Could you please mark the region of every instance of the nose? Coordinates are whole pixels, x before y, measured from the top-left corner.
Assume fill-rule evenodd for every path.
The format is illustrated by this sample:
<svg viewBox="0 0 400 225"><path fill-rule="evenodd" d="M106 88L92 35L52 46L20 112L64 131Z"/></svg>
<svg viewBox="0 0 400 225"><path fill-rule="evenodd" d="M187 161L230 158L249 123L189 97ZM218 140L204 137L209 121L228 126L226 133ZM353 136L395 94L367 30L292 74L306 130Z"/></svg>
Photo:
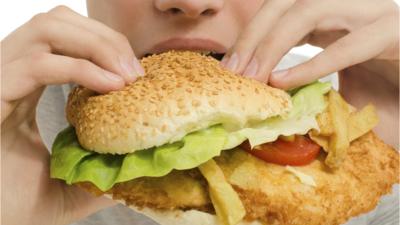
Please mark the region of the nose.
<svg viewBox="0 0 400 225"><path fill-rule="evenodd" d="M159 11L174 15L183 15L190 18L197 18L201 16L213 15L217 13L222 9L224 2L223 0L155 0L155 6Z"/></svg>

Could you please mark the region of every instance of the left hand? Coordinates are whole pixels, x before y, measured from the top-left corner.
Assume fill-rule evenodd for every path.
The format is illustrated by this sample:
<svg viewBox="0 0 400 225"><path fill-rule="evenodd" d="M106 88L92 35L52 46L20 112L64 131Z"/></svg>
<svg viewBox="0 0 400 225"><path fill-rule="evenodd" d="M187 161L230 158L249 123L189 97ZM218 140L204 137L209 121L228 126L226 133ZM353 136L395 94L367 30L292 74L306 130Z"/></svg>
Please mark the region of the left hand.
<svg viewBox="0 0 400 225"><path fill-rule="evenodd" d="M399 147L399 111L398 104L399 78L399 8L394 1L390 0L293 0L266 0L263 5L222 61L223 65L234 72L248 76L279 88L288 89L303 85L334 72L340 71L340 91L347 101L356 107L360 107L370 102L376 106L380 121L375 130L385 142L397 148ZM308 61L286 70L271 72L284 55L293 47L305 43L309 43L320 47L324 49L321 53Z"/></svg>
<svg viewBox="0 0 400 225"><path fill-rule="evenodd" d="M222 64L229 69L233 71L283 89L288 89L306 84L331 73L371 59L390 60L399 60L398 50L399 44L399 9L395 2L390 0L326 0L322 1L316 0L267 0L238 39L236 43L223 59ZM293 46L308 43L324 48L322 52L310 60L287 70L271 72L279 61ZM398 80L398 73L387 74L388 79L394 81Z"/></svg>

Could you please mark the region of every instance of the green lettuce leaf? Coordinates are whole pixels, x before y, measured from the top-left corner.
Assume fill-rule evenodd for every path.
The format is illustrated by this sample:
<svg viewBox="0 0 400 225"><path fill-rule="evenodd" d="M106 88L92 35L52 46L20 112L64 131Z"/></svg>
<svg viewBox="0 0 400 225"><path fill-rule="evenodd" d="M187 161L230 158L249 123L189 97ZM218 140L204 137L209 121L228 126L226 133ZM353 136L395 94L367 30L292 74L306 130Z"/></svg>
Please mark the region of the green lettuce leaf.
<svg viewBox="0 0 400 225"><path fill-rule="evenodd" d="M192 133L184 137L182 141L177 143L164 145L151 150L152 151L138 151L138 154L132 153L126 156L119 175L116 182L121 182L144 176L158 177L163 176L170 172L173 169L184 170L196 167L214 157L219 155L225 144L228 134L228 132L220 126L214 126L204 130ZM148 157L141 157L145 155Z"/></svg>
<svg viewBox="0 0 400 225"><path fill-rule="evenodd" d="M100 190L105 191L109 189L116 183L126 181L145 176L158 177L166 175L173 169L177 169L181 170L193 168L205 162L214 157L219 155L225 144L228 134L221 126L214 126L207 129L192 133L184 137L182 141L124 155L99 154L95 152L85 150L77 144L77 139L74 129L70 127L61 132L56 138L52 151L51 165L51 177L65 180L69 184L86 181L93 182Z"/></svg>
<svg viewBox="0 0 400 225"><path fill-rule="evenodd" d="M270 118L252 127L242 129L233 133L229 137L230 147L234 147L247 139L249 140L251 146L254 146L274 141L281 135L287 136L295 134L306 134L311 129L319 129L316 119L316 115L320 113L325 109L326 105L324 98L324 94L328 92L331 87L331 83L325 83L315 82L315 83L308 85L297 91L295 95L291 98L293 107L287 115L283 115Z"/></svg>
<svg viewBox="0 0 400 225"><path fill-rule="evenodd" d="M56 178L64 180L69 184L80 182L91 182L103 191L110 189L114 184L145 176L154 177L164 176L174 169L182 170L194 168L214 157L219 155L222 150L232 149L248 139L253 146L273 141L277 139L279 135L306 134L311 128L318 129L318 125L315 118L317 114L323 111L326 106L323 95L331 89L330 83L321 83L317 82L299 89L292 97L293 108L288 114L267 119L256 126L241 129L233 132L225 130L222 125L216 125L203 130L194 132L185 136L181 141L174 143L123 155L101 154L86 150L79 145L74 129L70 127L59 133L53 145L50 169L52 178Z"/></svg>

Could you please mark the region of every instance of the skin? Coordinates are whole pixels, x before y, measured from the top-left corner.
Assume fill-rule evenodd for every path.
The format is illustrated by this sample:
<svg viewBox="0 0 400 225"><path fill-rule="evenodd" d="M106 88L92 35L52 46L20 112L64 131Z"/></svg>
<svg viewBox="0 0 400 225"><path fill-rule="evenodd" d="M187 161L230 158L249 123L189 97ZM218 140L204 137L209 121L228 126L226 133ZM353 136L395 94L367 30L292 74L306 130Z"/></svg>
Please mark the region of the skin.
<svg viewBox="0 0 400 225"><path fill-rule="evenodd" d="M185 0L163 0L143 1L121 0L88 0L88 9L91 19L82 16L65 7L57 7L48 12L37 15L2 40L1 126L2 136L2 199L7 207L3 207L2 220L5 224L66 224L80 219L100 209L114 204L111 200L96 198L56 180L49 179L49 154L38 133L35 118L35 110L38 100L45 85L74 82L102 93L122 88L126 83L132 82L144 72L136 60L153 50L154 46L161 41L174 37L211 39L220 43L229 50L221 64L234 71L285 89L301 85L331 72L341 70L342 92L349 101L359 107L369 100L376 104L381 117L381 124L376 131L390 144L398 144L398 94L398 66L399 62L398 47L398 8L392 1L352 0L345 1L291 0L247 1L245 5L241 0L207 0L203 1ZM325 48L322 54L303 64L285 71L271 72L284 53L298 43L311 43Z"/></svg>

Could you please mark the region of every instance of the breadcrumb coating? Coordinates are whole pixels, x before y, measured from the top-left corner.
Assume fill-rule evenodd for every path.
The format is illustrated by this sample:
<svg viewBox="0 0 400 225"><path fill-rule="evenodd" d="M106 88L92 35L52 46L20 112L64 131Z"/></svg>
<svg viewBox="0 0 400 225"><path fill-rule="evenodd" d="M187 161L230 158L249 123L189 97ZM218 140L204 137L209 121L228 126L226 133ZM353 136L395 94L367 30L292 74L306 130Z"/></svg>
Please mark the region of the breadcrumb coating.
<svg viewBox="0 0 400 225"><path fill-rule="evenodd" d="M286 170L284 166L267 163L239 149L224 151L221 156L214 158L225 174L228 181L238 193L246 209L246 221L252 221L257 220L267 224L294 225L336 225L344 223L352 217L365 213L375 208L381 196L390 192L393 185L399 182L399 153L391 147L380 140L372 131L352 142L348 150L348 156L341 167L336 170L330 170L324 163L325 153L321 154L319 158L307 166L297 167L297 169L313 177L317 184L316 188L301 183L294 175ZM97 194L110 194L115 199L140 208L144 207L156 210L182 210L195 209L213 214L213 209L208 196L207 184L196 169L185 171L175 171L162 178L140 178L119 184L106 193L99 192L92 184L80 184L84 189Z"/></svg>

